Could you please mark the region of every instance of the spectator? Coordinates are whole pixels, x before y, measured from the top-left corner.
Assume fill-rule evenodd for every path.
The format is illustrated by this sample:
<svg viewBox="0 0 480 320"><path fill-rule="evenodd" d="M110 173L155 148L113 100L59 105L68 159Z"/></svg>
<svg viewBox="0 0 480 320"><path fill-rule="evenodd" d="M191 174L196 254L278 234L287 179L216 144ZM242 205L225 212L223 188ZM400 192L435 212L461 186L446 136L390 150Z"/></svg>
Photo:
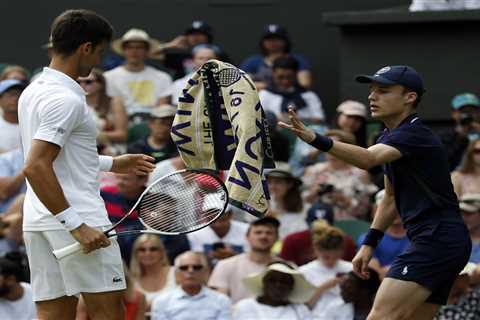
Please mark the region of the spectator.
<svg viewBox="0 0 480 320"><path fill-rule="evenodd" d="M129 153L140 153L152 156L155 160L155 164L166 159L171 158L177 155L177 149L170 136L170 132L176 111L176 108L170 105L162 105L152 109L148 117L148 123L149 133L147 137L142 140L140 140L129 145L127 151Z"/></svg>
<svg viewBox="0 0 480 320"><path fill-rule="evenodd" d="M230 296L233 304L240 300L252 296L246 289L243 284L242 279L248 274L262 271L270 263L275 259L270 252L278 237L278 229L280 224L277 219L270 217L265 217L252 222L247 232L247 240L250 247L250 251L219 261L215 267L208 282L208 286Z"/></svg>
<svg viewBox="0 0 480 320"><path fill-rule="evenodd" d="M480 138L471 141L464 154L463 160L461 164L458 169L452 172L452 181L454 188L456 194L458 198L461 198L463 194L470 193L480 193Z"/></svg>
<svg viewBox="0 0 480 320"><path fill-rule="evenodd" d="M178 256L175 261L175 270L177 281L179 286L172 291L160 296L153 301L152 312L152 320L162 320L173 319L177 320L190 319L200 319L227 320L231 318L231 303L228 297L205 286L208 278L209 269L207 259L204 254L196 252L188 251Z"/></svg>
<svg viewBox="0 0 480 320"><path fill-rule="evenodd" d="M377 187L371 183L368 173L330 155L326 154L327 161L310 166L305 169L303 180L307 188L305 192L305 197L306 201L313 203L320 201L334 207L334 220L340 220L364 218L369 213L370 205L370 196L377 191ZM326 135L340 141L348 143L352 142L344 132L336 130L326 131Z"/></svg>
<svg viewBox="0 0 480 320"><path fill-rule="evenodd" d="M258 90L265 89L270 82L271 84L272 74L272 65L274 60L278 58L290 56L296 59L298 63L298 69L297 78L298 82L302 87L309 88L312 86L312 78L309 63L302 55L290 53L292 44L286 30L282 27L276 24L270 24L265 27L264 35L261 37L259 46L261 54L254 55L246 59L241 65L241 69L250 74L255 82Z"/></svg>
<svg viewBox="0 0 480 320"><path fill-rule="evenodd" d="M367 132L366 128L367 110L366 106L362 103L356 101L350 100L346 100L340 104L337 108L337 115L335 121L334 127L338 128L343 131L353 134L355 137L355 144L363 147L367 147Z"/></svg>
<svg viewBox="0 0 480 320"><path fill-rule="evenodd" d="M384 236L378 245L375 249L372 260L371 260L369 265L379 273L381 279L383 279L394 260L399 254L403 253L410 243L407 237L405 230L397 211L397 216L393 222L384 233ZM372 209L373 214L375 213L378 205L385 195L385 191L383 190L377 192L375 199L375 205ZM362 234L357 241L357 247L360 248L366 235Z"/></svg>
<svg viewBox="0 0 480 320"><path fill-rule="evenodd" d="M318 222L312 221L310 224L309 229L289 234L283 239L280 255L282 259L293 262L299 266L303 265L315 259L316 259L312 237L316 229L314 226L319 223L321 224L325 223L332 224L326 220L318 219ZM344 253L342 259L346 261L351 261L356 253L355 243L352 238L345 234L344 235Z"/></svg>
<svg viewBox="0 0 480 320"><path fill-rule="evenodd" d="M466 149L470 141L480 138L480 100L476 95L469 93L463 93L455 96L452 101L452 107L453 109L451 115L455 123L455 127L451 131L442 133L441 138L448 152L449 162L451 171L455 170L459 164Z"/></svg>
<svg viewBox="0 0 480 320"><path fill-rule="evenodd" d="M15 261L4 257L0 259L0 319L31 320L37 318L35 303L33 301L33 295L32 290L29 284L22 281L23 277L23 268Z"/></svg>
<svg viewBox="0 0 480 320"><path fill-rule="evenodd" d="M273 262L263 271L244 278L244 284L248 290L255 294L255 298L249 298L241 300L235 305L234 310L233 319L243 320L245 319L268 320L272 319L283 320L300 319L304 320L313 319L310 311L305 304L314 292L314 288L304 277L298 270L288 264L281 262Z"/></svg>
<svg viewBox="0 0 480 320"><path fill-rule="evenodd" d="M146 311L150 310L153 300L162 293L166 293L175 288L176 284L174 270L171 266L167 256L165 248L162 241L157 235L149 234L144 234L137 238L134 243L132 251L132 258L130 264L130 270L132 278L134 279L136 288L145 295L146 301Z"/></svg>
<svg viewBox="0 0 480 320"><path fill-rule="evenodd" d="M327 309L325 313L325 319L334 320L345 320L350 319L359 320L363 320L367 319L368 314L372 308L374 299L380 285L380 278L376 271L370 268L369 273L370 275L368 279L361 278L351 270L340 282L340 291L343 301L327 306Z"/></svg>
<svg viewBox="0 0 480 320"><path fill-rule="evenodd" d="M469 231L470 236L472 241L472 250L471 255L469 261L475 263L480 263L480 192L475 194L464 194L460 199L460 208L462 215L464 221Z"/></svg>
<svg viewBox="0 0 480 320"><path fill-rule="evenodd" d="M102 154L117 155L125 153L126 149L125 144L127 137L128 116L122 104L112 104L111 99L106 93L106 81L101 70L94 68L88 77L81 77L77 80L81 87L85 90L87 105L93 110L93 114L97 124L98 133L97 136L97 143L100 147Z"/></svg>
<svg viewBox="0 0 480 320"><path fill-rule="evenodd" d="M238 221L232 220L232 206L228 205L224 214L210 225L202 229L187 235L192 251L203 252L214 262L233 256L237 254L242 253L248 249L248 243L246 239L246 235L248 228L248 224Z"/></svg>
<svg viewBox="0 0 480 320"><path fill-rule="evenodd" d="M272 82L267 85L264 89L259 91L259 96L261 103L265 110L273 112L280 120L285 121L288 119L288 107L293 106L300 118L310 122L317 123L324 120L325 116L322 108L322 104L318 96L312 91L303 88L297 82L297 75L299 71L299 66L296 58L285 56L287 57L280 57L274 60L272 66Z"/></svg>
<svg viewBox="0 0 480 320"><path fill-rule="evenodd" d="M183 94L183 89L185 89L188 81L192 76L194 72L200 68L206 62L211 59L217 59L219 54L220 50L217 46L209 44L199 44L192 49L193 60L192 58L194 68L192 72L189 73L183 77L174 81L173 85L172 94L172 105L178 105L179 99Z"/></svg>
<svg viewBox="0 0 480 320"><path fill-rule="evenodd" d="M104 75L107 80L107 93L112 99L113 104L122 104L126 109L128 114L131 116L137 113L148 113L150 108L164 104L169 103L171 92L172 79L167 73L158 70L145 64L146 60L153 49L159 46L159 42L151 38L145 31L137 29L130 29L121 38L112 42L112 50L126 58L124 64L104 73Z"/></svg>
<svg viewBox="0 0 480 320"><path fill-rule="evenodd" d="M11 205L0 217L0 256L7 254L14 251L24 251L23 230L22 231L23 214L24 194L20 194L20 195L16 197Z"/></svg>
<svg viewBox="0 0 480 320"><path fill-rule="evenodd" d="M468 263L460 273L455 281L451 290L447 301L447 305L442 306L433 320L455 320L459 319L464 320L469 320L480 319L480 288L470 288L472 274L477 266L473 263Z"/></svg>
<svg viewBox="0 0 480 320"><path fill-rule="evenodd" d="M316 286L315 292L308 303L315 317L322 319L326 319L324 314L327 307L332 304L341 302L339 284L342 278L341 275L350 272L353 268L351 263L340 259L344 253L344 235L342 231L335 227L330 226L325 223L317 222L313 224L313 237L314 249L317 259L300 267L299 270L309 282Z"/></svg>
<svg viewBox="0 0 480 320"><path fill-rule="evenodd" d="M0 154L0 214L6 211L18 195L24 193L26 190L25 178L22 171L24 163L23 151L19 148Z"/></svg>
<svg viewBox="0 0 480 320"><path fill-rule="evenodd" d="M10 65L6 67L5 67L1 73L0 76L0 81L11 79L13 79L24 82L24 83L28 83L29 79L29 73L24 67L17 65Z"/></svg>
<svg viewBox="0 0 480 320"><path fill-rule="evenodd" d="M308 228L305 218L306 218L306 212L300 192L301 180L292 175L289 165L286 163L276 163L276 168L269 170L266 174L271 200L269 208L269 214L276 217L280 221L279 236L281 240L286 236L291 233L303 230Z"/></svg>
<svg viewBox="0 0 480 320"><path fill-rule="evenodd" d="M0 117L0 131L2 134L2 138L0 141L0 153L6 152L20 147L20 133L18 123L18 100L23 90L26 86L25 82L13 79L0 81L0 106L3 112Z"/></svg>

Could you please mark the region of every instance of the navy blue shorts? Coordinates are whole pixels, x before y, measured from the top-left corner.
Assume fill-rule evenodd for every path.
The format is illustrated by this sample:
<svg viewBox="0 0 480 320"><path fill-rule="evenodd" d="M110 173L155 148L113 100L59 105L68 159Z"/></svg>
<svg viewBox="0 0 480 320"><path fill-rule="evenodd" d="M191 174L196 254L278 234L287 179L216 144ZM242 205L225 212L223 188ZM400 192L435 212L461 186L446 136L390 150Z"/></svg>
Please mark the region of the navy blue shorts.
<svg viewBox="0 0 480 320"><path fill-rule="evenodd" d="M430 290L432 293L425 302L442 305L446 304L453 283L468 261L471 253L471 242L468 230L462 222L439 222L433 225L429 224L417 229L416 235L409 235L411 242L410 246L400 255L395 260L387 273L386 277L407 281L413 281Z"/></svg>

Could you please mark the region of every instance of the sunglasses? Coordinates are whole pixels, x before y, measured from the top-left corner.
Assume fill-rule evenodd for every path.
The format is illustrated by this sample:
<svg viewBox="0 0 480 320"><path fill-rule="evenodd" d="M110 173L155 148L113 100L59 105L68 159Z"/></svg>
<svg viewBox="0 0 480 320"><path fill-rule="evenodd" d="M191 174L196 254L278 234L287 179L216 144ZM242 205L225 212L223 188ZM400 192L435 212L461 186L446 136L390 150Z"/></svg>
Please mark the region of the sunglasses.
<svg viewBox="0 0 480 320"><path fill-rule="evenodd" d="M160 248L158 247L142 247L138 248L138 251L141 252L147 252L145 251L156 252L160 250Z"/></svg>
<svg viewBox="0 0 480 320"><path fill-rule="evenodd" d="M182 265L177 268L181 271L189 271L191 270L197 272L203 269L204 268L203 265Z"/></svg>

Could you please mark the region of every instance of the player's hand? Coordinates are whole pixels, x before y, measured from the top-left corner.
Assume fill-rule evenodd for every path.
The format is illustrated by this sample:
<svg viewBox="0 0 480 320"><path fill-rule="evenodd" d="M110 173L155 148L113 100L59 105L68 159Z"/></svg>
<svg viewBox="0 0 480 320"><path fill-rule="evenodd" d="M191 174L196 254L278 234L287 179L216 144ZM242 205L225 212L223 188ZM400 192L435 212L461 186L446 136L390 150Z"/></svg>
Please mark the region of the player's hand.
<svg viewBox="0 0 480 320"><path fill-rule="evenodd" d="M368 271L368 266L371 259L372 258L374 249L370 246L364 245L362 245L360 249L355 256L352 261L353 267L353 271L359 276L364 279L368 279L370 275Z"/></svg>
<svg viewBox="0 0 480 320"><path fill-rule="evenodd" d="M104 233L96 229L90 227L84 224L77 228L71 231L72 236L82 245L82 251L86 254L94 250L104 247L108 247L111 243L109 239L105 235Z"/></svg>
<svg viewBox="0 0 480 320"><path fill-rule="evenodd" d="M300 120L295 112L293 107L289 105L288 110L288 117L291 124L288 124L282 121L278 122L278 126L285 128L291 131L301 139L308 143L312 142L315 138L315 132L311 129L304 125Z"/></svg>
<svg viewBox="0 0 480 320"><path fill-rule="evenodd" d="M154 164L155 160L153 157L147 155L141 154L125 154L113 158L113 163L111 171L115 173L134 173L138 175L147 175L154 170L155 166Z"/></svg>

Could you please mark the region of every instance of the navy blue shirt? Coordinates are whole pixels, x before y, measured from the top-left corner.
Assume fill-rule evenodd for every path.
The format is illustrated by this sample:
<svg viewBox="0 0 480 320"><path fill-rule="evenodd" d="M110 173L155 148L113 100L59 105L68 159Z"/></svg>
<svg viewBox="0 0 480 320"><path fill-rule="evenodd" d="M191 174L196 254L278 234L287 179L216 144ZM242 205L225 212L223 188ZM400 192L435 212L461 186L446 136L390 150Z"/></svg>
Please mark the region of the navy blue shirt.
<svg viewBox="0 0 480 320"><path fill-rule="evenodd" d="M453 190L446 151L438 137L427 127L421 122L416 114L412 114L402 121L399 126L391 130L386 129L376 142L391 146L400 151L403 156L399 159L384 165L383 169L394 189L396 205L407 231L415 233L420 226L427 224L431 225L443 220L450 220L461 221L457 198ZM430 191L422 187L422 182Z"/></svg>

